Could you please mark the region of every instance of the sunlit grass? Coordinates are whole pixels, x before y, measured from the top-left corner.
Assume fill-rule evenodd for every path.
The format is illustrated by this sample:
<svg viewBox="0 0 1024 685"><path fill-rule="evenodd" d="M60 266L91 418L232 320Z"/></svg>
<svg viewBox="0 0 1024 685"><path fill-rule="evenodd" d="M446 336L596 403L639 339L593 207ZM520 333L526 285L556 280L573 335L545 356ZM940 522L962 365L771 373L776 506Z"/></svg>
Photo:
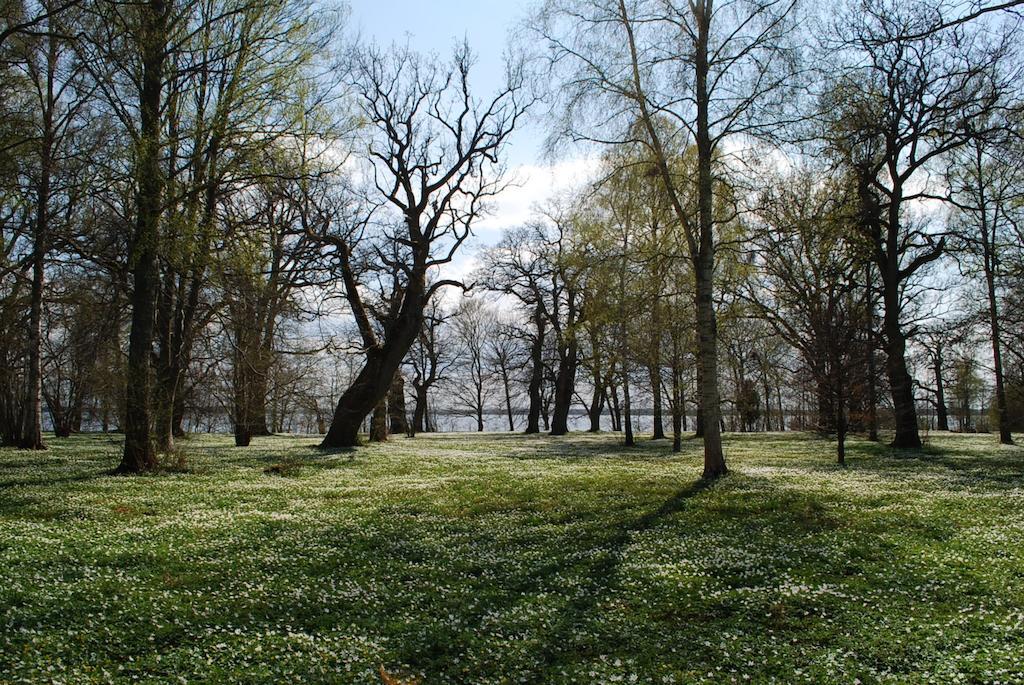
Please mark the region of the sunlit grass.
<svg viewBox="0 0 1024 685"><path fill-rule="evenodd" d="M710 486L700 482L700 441L687 440L678 456L662 441L627 451L613 435L558 438L459 434L401 439L348 452L320 453L313 438L273 437L236 450L227 437L197 437L181 442L191 470L128 478L105 475L118 461L119 440L99 435L51 441L46 454L0 450L0 682L235 682L372 683L379 663L435 683L944 682L1024 682L1024 449L996 447L991 436L933 435L924 451L895 455L879 445L853 441L846 470L834 465L833 444L813 437L783 434L727 436L731 476Z"/></svg>

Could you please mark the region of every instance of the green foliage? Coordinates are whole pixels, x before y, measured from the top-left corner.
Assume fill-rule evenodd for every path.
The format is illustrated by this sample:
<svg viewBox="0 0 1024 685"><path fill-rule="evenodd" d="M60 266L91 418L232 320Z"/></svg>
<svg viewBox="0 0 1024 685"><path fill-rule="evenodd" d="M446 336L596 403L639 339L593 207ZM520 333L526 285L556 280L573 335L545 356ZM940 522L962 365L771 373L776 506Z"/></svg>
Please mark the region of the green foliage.
<svg viewBox="0 0 1024 685"><path fill-rule="evenodd" d="M802 435L729 436L726 443L733 474L712 486L700 482L700 441L688 440L679 456L650 441L623 453L615 437L573 435L566 439L492 434L404 438L350 452L318 453L314 438L269 437L240 452L223 436L181 441L194 471L125 478L106 475L117 462L120 441L97 435L51 440L49 454L0 451L0 682L374 683L378 666L422 675L427 683L1013 682L1024 679L1024 547L1021 543L1022 448L992 448L989 436L937 436L928 451L896 457L878 443L851 442L848 469L833 467L831 443ZM272 472L287 463L287 478Z"/></svg>

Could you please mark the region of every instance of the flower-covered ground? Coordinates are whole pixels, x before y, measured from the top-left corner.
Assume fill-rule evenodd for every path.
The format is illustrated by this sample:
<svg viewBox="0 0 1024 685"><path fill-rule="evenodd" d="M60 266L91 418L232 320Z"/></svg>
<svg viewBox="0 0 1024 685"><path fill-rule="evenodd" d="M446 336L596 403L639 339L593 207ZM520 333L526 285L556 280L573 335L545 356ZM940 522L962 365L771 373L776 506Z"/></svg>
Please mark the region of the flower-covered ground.
<svg viewBox="0 0 1024 685"><path fill-rule="evenodd" d="M315 438L273 437L236 450L227 437L198 437L180 442L190 469L129 478L105 475L117 462L120 440L103 435L52 441L44 454L0 449L0 683L68 683L117 682L374 683L378 664L430 683L721 683L1024 682L1024 448L997 448L992 436L933 435L924 451L898 455L879 445L854 441L846 470L833 464L833 444L810 436L782 434L729 435L726 444L732 475L710 486L700 482L700 442L690 439L679 456L664 441L624 450L616 436L573 435L565 438L454 434L416 437L345 452L319 453Z"/></svg>

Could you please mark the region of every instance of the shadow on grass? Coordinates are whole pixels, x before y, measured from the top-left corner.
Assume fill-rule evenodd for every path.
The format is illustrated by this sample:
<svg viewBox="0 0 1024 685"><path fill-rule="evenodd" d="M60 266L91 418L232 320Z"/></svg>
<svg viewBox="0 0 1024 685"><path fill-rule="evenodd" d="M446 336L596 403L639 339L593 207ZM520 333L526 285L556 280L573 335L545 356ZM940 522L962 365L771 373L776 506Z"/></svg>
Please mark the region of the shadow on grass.
<svg viewBox="0 0 1024 685"><path fill-rule="evenodd" d="M857 466L880 472L913 473L922 469L939 467L961 484L1006 489L1024 484L1024 450L1017 448L980 450L974 445L939 444L927 441L921 448L914 449L896 448L881 442L858 441L850 444L847 456L869 458L869 461L862 462Z"/></svg>
<svg viewBox="0 0 1024 685"><path fill-rule="evenodd" d="M664 520L684 510L689 501L715 485L715 481L697 480L665 501L657 508L621 526L600 528L606 534L593 541L594 555L581 564L575 555L559 556L538 565L529 565L524 571L500 580L500 593L490 601L480 602L468 616L463 608L458 623L473 633L485 631L487 618L522 603L525 597L558 589L567 575L574 579L572 598L562 608L553 624L538 631L537 673L518 673L520 682L547 682L545 675L552 669L570 659L580 656L578 642L574 639L587 624L599 618L600 603L617 581L618 572L625 559L633 536L650 530ZM429 643L403 649L391 655L397 662L411 664L428 673L436 674L449 668L466 648L465 632L453 631L449 634L437 635ZM556 549L570 548L574 545L558 545Z"/></svg>
<svg viewBox="0 0 1024 685"><path fill-rule="evenodd" d="M676 459L696 455L702 448L700 441L683 440L681 451L673 453L671 440L651 440L649 436L638 437L635 446L625 447L621 434L608 432L596 433L573 432L563 436L507 434L494 435L488 434L473 440L474 449L490 448L492 455L517 460L551 460L569 462L609 459L620 461L647 461ZM458 448L459 440L441 434L436 437L432 436L423 436L416 438Z"/></svg>

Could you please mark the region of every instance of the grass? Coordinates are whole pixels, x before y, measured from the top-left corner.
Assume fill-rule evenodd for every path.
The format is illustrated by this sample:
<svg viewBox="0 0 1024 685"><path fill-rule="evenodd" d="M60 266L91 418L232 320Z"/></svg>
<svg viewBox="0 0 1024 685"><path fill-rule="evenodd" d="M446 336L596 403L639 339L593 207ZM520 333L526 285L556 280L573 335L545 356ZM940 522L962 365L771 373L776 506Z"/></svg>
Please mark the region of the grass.
<svg viewBox="0 0 1024 685"><path fill-rule="evenodd" d="M852 441L846 470L833 465L833 444L806 435L729 435L726 446L733 474L711 485L700 482L700 442L689 439L678 456L662 441L625 451L614 436L532 437L467 434L417 437L347 452L319 453L312 438L273 437L236 450L226 437L196 437L181 443L191 470L128 478L105 475L117 462L120 441L100 435L52 441L46 454L0 450L0 683L59 682L374 683L378 664L432 683L723 683L1024 682L1024 449L996 447L991 436L933 435L926 450L898 456L875 444Z"/></svg>

